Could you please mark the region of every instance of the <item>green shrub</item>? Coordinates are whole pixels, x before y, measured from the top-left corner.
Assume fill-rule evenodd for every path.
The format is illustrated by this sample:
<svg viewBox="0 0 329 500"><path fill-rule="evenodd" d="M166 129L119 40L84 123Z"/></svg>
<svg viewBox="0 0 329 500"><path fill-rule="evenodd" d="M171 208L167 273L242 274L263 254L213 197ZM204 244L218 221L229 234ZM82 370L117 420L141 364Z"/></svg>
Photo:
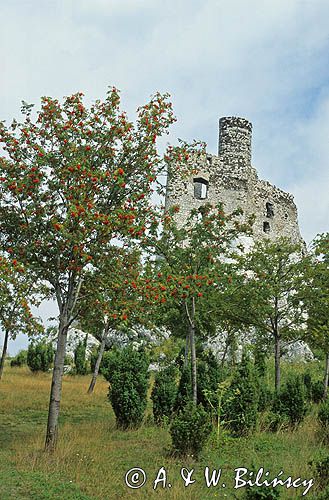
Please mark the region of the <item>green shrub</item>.
<svg viewBox="0 0 329 500"><path fill-rule="evenodd" d="M315 480L318 487L322 490L329 488L329 454L317 459L310 462L309 465L311 465L314 472ZM328 496L323 498L329 498Z"/></svg>
<svg viewBox="0 0 329 500"><path fill-rule="evenodd" d="M144 352L133 350L130 346L119 351L112 352L108 360L108 367L106 374L110 383L109 394L108 396L116 416L117 427L125 429L132 427L137 428L142 422L147 403L147 393L149 377L148 366L149 368L149 362L148 358Z"/></svg>
<svg viewBox="0 0 329 500"><path fill-rule="evenodd" d="M309 371L303 374L303 382L305 387L305 391L307 399L311 401L312 399L312 377Z"/></svg>
<svg viewBox="0 0 329 500"><path fill-rule="evenodd" d="M11 358L10 366L13 367L17 366L19 367L23 366L27 364L27 350L21 350L12 360Z"/></svg>
<svg viewBox="0 0 329 500"><path fill-rule="evenodd" d="M266 384L264 379L258 379L258 393L259 397L258 402L258 412L262 412L270 408L272 404L273 398L274 396L272 391L270 390Z"/></svg>
<svg viewBox="0 0 329 500"><path fill-rule="evenodd" d="M43 342L39 342L41 343L35 344L31 343L28 348L27 357L27 364L32 371L40 371L47 372L52 366L54 358L54 349L51 344L47 344Z"/></svg>
<svg viewBox="0 0 329 500"><path fill-rule="evenodd" d="M182 456L191 455L197 458L210 435L212 430L212 426L209 414L204 409L201 405L196 406L190 401L175 417L172 423L170 430L173 448L177 454Z"/></svg>
<svg viewBox="0 0 329 500"><path fill-rule="evenodd" d="M257 383L255 378L254 369L247 354L244 352L240 365L233 378L231 383L230 388L227 392L223 407L223 412L226 424L234 436L239 436L248 435L249 432L255 428L257 421L257 416L258 400L259 396Z"/></svg>
<svg viewBox="0 0 329 500"><path fill-rule="evenodd" d="M174 406L174 410L176 413L183 409L187 404L188 402L192 401L192 386L191 373L191 369L190 365L181 367L181 373L177 393L176 400Z"/></svg>
<svg viewBox="0 0 329 500"><path fill-rule="evenodd" d="M174 367L170 366L158 372L155 377L154 385L152 390L151 397L153 404L153 410L154 420L157 424L161 424L165 419L170 420L173 414L173 410L177 395L176 370Z"/></svg>
<svg viewBox="0 0 329 500"><path fill-rule="evenodd" d="M265 423L265 427L271 432L276 432L289 429L290 424L290 420L288 416L274 411L269 411L266 415Z"/></svg>
<svg viewBox="0 0 329 500"><path fill-rule="evenodd" d="M318 419L320 423L321 427L321 436L327 444L328 442L329 444L329 399L327 398L320 406L318 414Z"/></svg>
<svg viewBox="0 0 329 500"><path fill-rule="evenodd" d="M280 494L278 490L264 486L260 486L262 487L247 487L246 490L245 495L245 499L250 500L269 500L276 499L280 498Z"/></svg>
<svg viewBox="0 0 329 500"><path fill-rule="evenodd" d="M317 381L312 384L312 401L317 404L321 402L323 400L324 386L322 381Z"/></svg>
<svg viewBox="0 0 329 500"><path fill-rule="evenodd" d="M207 411L212 411L212 408L216 407L217 402L216 393L217 388L220 381L220 370L219 365L213 353L209 351L204 351L201 355L197 363L197 401L202 404Z"/></svg>
<svg viewBox="0 0 329 500"><path fill-rule="evenodd" d="M86 350L86 342L84 341L79 341L74 351L74 355L75 373L79 375L85 375L87 372Z"/></svg>
<svg viewBox="0 0 329 500"><path fill-rule="evenodd" d="M287 416L291 425L297 425L303 420L307 412L308 406L306 400L305 386L300 376L291 374L286 383L275 398L273 405L273 411L282 415Z"/></svg>

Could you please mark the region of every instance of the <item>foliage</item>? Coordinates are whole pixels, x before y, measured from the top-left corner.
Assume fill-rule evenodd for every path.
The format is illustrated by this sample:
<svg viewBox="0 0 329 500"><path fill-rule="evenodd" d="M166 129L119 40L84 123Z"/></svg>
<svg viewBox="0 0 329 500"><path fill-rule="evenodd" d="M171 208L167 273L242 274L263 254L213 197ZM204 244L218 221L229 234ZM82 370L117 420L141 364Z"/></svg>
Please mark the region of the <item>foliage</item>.
<svg viewBox="0 0 329 500"><path fill-rule="evenodd" d="M177 393L176 400L174 406L174 411L177 412L183 409L192 399L192 386L191 367L183 365L180 371L180 376Z"/></svg>
<svg viewBox="0 0 329 500"><path fill-rule="evenodd" d="M321 434L325 442L329 443L329 399L327 398L320 406L318 413L318 419L321 425L322 430Z"/></svg>
<svg viewBox="0 0 329 500"><path fill-rule="evenodd" d="M107 375L110 381L109 398L116 416L117 426L124 429L131 427L138 427L142 422L147 402L147 394L149 375L148 369L149 365L149 360L144 352L133 350L130 346L119 351L112 355L111 361L108 366L108 370Z"/></svg>
<svg viewBox="0 0 329 500"><path fill-rule="evenodd" d="M311 461L310 464L312 467L314 471L316 478L317 483L321 490L322 490L329 487L329 454L322 456L319 458ZM324 497L324 500L327 498L329 497Z"/></svg>
<svg viewBox="0 0 329 500"><path fill-rule="evenodd" d="M305 323L305 313L302 300L296 293L303 275L305 262L301 257L302 250L301 245L293 244L286 238L281 238L274 241L266 240L256 242L252 251L241 256L239 264L244 271L245 277L244 285L232 300L236 301L237 306L234 313L239 315L236 319L248 326L254 327L258 337L257 344L271 345L274 352L276 361L275 370L275 386L278 391L280 384L280 350L282 340L300 339L302 329Z"/></svg>
<svg viewBox="0 0 329 500"><path fill-rule="evenodd" d="M197 458L209 437L212 430L212 426L210 418L208 414L204 409L202 405L195 406L192 401L191 401L175 417L170 428L170 432L172 439L173 448L176 453L183 456L190 455Z"/></svg>
<svg viewBox="0 0 329 500"><path fill-rule="evenodd" d="M154 385L152 390L151 397L153 404L153 410L154 420L158 425L166 421L170 421L173 415L173 410L177 395L176 370L172 365L163 369L156 374Z"/></svg>
<svg viewBox="0 0 329 500"><path fill-rule="evenodd" d="M87 372L86 348L86 344L85 341L80 340L77 344L75 349L74 352L74 358L75 370L76 374L81 375L85 375Z"/></svg>
<svg viewBox="0 0 329 500"><path fill-rule="evenodd" d="M202 352L198 360L197 365L198 393L198 402L202 404L204 408L208 411L216 407L217 401L216 392L220 379L220 367L213 353L209 351Z"/></svg>
<svg viewBox="0 0 329 500"><path fill-rule="evenodd" d="M312 382L311 393L312 397L312 401L317 404L321 402L323 399L323 382L319 380Z"/></svg>
<svg viewBox="0 0 329 500"><path fill-rule="evenodd" d="M265 487L267 486L255 487L251 487L247 486L244 498L247 500L267 500L276 499L280 498L280 494L278 490L273 488Z"/></svg>
<svg viewBox="0 0 329 500"><path fill-rule="evenodd" d="M15 357L11 359L10 364L11 367L17 366L19 367L23 366L27 364L27 350L21 350Z"/></svg>
<svg viewBox="0 0 329 500"><path fill-rule="evenodd" d="M53 373L46 444L47 449L54 449L57 433L67 330L79 313L80 290L86 273L105 254L108 247L123 242L142 242L146 232L156 232L158 220L151 205L151 193L162 188L157 177L166 169L166 163L157 151L157 139L167 132L169 127L175 120L168 94L155 93L147 104L138 109L136 126L120 108L120 93L115 87L109 89L105 101L96 100L89 108L85 106L81 92L64 98L62 103L51 97L42 97L40 112L32 113L33 105L22 102L23 122L13 121L10 126L0 121L0 142L3 153L0 158L0 245L13 262L19 262L30 269L36 281L46 283L58 306L59 320L58 350L55 360L57 366ZM188 146L183 144L167 152L167 161L181 157L177 170L185 171Z"/></svg>
<svg viewBox="0 0 329 500"><path fill-rule="evenodd" d="M287 417L291 425L298 425L304 418L308 409L308 405L306 401L306 396L305 387L301 378L299 375L290 375L286 383L277 395L273 403L273 411Z"/></svg>
<svg viewBox="0 0 329 500"><path fill-rule="evenodd" d="M224 402L223 412L225 417L227 427L230 429L233 435L238 436L248 435L249 432L255 428L257 421L258 389L253 366L246 352L243 352L242 360L231 382L230 389L227 394L227 398Z"/></svg>
<svg viewBox="0 0 329 500"><path fill-rule="evenodd" d="M40 371L47 372L52 366L54 359L54 349L52 345L44 342L40 342L38 343L30 343L28 348L27 357L27 364L32 371Z"/></svg>

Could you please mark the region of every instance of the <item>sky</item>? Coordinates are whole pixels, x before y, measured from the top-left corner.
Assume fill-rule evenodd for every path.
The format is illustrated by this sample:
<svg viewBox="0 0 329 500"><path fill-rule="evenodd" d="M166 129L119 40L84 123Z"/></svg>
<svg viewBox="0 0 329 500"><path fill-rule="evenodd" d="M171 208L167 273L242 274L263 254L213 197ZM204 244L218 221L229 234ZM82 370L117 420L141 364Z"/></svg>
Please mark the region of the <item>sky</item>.
<svg viewBox="0 0 329 500"><path fill-rule="evenodd" d="M218 119L223 116L242 116L253 123L252 162L260 177L293 194L298 208L300 229L306 242L310 242L318 232L328 231L329 199L329 0L140 0L0 0L1 32L0 120L19 119L21 100L38 105L41 97L46 95L58 98L80 91L84 92L87 105L97 98L105 98L107 87L114 85L121 90L122 106L134 120L137 107L145 103L157 91L170 93L177 119L166 141L175 144L178 137L190 142L194 139L205 141L209 152L217 155ZM22 336L8 346L12 355L27 344ZM43 306L42 316L55 316L57 311L48 304Z"/></svg>

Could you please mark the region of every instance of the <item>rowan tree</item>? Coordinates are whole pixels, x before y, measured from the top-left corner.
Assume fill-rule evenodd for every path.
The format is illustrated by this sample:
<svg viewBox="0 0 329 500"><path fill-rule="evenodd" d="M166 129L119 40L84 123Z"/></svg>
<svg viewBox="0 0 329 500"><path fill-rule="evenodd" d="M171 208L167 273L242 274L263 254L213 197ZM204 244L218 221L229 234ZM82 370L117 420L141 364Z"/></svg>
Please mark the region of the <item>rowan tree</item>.
<svg viewBox="0 0 329 500"><path fill-rule="evenodd" d="M281 238L273 242L268 239L256 242L252 251L241 256L239 265L245 276L244 285L239 291L235 298L240 307L233 309L235 319L245 325L253 328L264 344L270 342L274 349L275 365L275 387L278 392L280 385L280 362L282 341L296 340L302 338L303 330L306 325L306 316L305 309L297 293L303 276L304 268L304 261L302 257L302 247L298 244L293 244L285 238Z"/></svg>
<svg viewBox="0 0 329 500"><path fill-rule="evenodd" d="M153 231L157 222L152 213L150 198L153 190L157 188L157 180L165 165L157 151L156 141L174 121L172 107L167 94L155 94L147 104L138 109L137 122L135 126L120 109L120 97L117 88L110 88L104 101L98 100L88 108L83 104L83 93L78 93L63 99L63 103L49 97L42 97L40 112L32 114L32 105L22 103L23 122L19 123L15 120L9 127L3 121L0 126L0 139L4 152L0 159L0 245L7 252L11 249L12 257L29 266L41 280L47 283L57 303L59 312L59 327L51 390L45 448L52 451L56 444L61 397L63 369L68 328L75 319L80 292L85 273L91 262L97 262L109 243L121 238L139 239L146 231ZM182 145L167 152L169 157L182 156L182 166L189 151Z"/></svg>
<svg viewBox="0 0 329 500"><path fill-rule="evenodd" d="M135 249L119 248L113 246L106 251L98 261L96 266L86 274L81 290L81 298L79 306L79 321L81 326L95 337L100 343L96 362L88 393L92 393L94 388L108 337L110 331L124 330L139 323L144 322L143 315L143 303L141 299L140 275L142 266L140 258L140 252Z"/></svg>
<svg viewBox="0 0 329 500"><path fill-rule="evenodd" d="M2 376L8 345L8 339L14 340L18 334L23 333L30 336L41 333L43 330L42 322L31 314L31 306L39 304L41 289L37 287L31 275L24 265L18 262L15 258L10 259L0 255L0 325L4 333L4 340L0 364L0 380Z"/></svg>
<svg viewBox="0 0 329 500"><path fill-rule="evenodd" d="M193 209L185 222L180 225L176 222L175 213L179 211L179 207L175 206L165 213L164 220L164 228L161 236L153 245L158 257L153 263L154 277L149 280L148 291L145 295L145 299L153 307L158 304L159 322L173 328L180 323L185 330L186 340L186 363L188 350L191 356L193 402L197 404L197 389L196 332L199 338L204 338L215 333L221 318L222 304L226 300L225 295L229 289L235 285L235 280L239 278L234 274L233 265L227 258L235 253L231 244L240 234L250 231L251 219L244 223L240 209L230 214L225 214L221 204L214 206L205 203L198 209Z"/></svg>

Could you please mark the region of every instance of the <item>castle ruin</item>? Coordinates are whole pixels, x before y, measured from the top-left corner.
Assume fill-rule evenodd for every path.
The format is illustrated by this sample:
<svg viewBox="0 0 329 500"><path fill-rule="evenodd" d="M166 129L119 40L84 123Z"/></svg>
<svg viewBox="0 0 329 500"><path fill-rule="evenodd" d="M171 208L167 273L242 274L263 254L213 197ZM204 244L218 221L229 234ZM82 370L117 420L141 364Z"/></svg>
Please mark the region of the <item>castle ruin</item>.
<svg viewBox="0 0 329 500"><path fill-rule="evenodd" d="M245 216L254 215L253 238L257 240L264 238L269 238L273 240L281 236L286 237L295 244L302 241L297 218L297 208L293 200L293 196L263 180L259 179L256 170L251 164L252 124L245 119L238 117L224 117L219 120L219 132L218 155L207 154L200 157L194 166L197 173L193 174L189 179L182 179L172 171L168 174L166 196L166 208L175 205L180 205L180 210L177 216L177 222L185 220L192 208L199 208L205 203L216 204L221 201L226 212L230 213L238 208L242 209Z"/></svg>

